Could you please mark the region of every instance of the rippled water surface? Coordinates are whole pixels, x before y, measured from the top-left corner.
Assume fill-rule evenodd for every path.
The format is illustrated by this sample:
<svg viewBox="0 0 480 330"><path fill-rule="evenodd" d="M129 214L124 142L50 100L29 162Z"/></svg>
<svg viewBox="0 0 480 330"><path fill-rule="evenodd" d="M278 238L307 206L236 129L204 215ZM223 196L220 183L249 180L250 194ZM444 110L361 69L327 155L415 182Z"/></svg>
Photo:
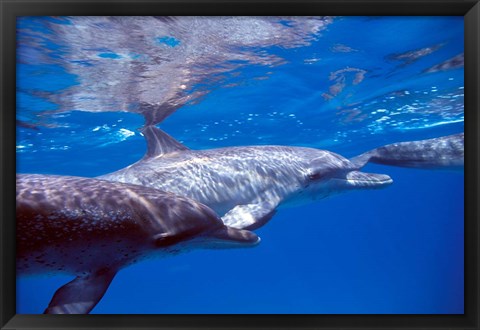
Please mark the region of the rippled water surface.
<svg viewBox="0 0 480 330"><path fill-rule="evenodd" d="M275 144L326 149L351 157L387 143L424 139L462 132L464 119L463 17L36 17L22 17L17 20L17 172L70 175L93 177L113 171L139 160L145 152L145 141L138 129L146 123L157 125L193 150L230 146ZM353 192L303 206L281 209L269 224L256 231L263 242L253 249L239 250L197 251L167 259L146 261L120 271L93 313L463 313L463 174L368 165L367 171L391 175L395 184L383 190ZM17 280L17 313L42 313L55 290L71 278L64 276L35 276Z"/></svg>

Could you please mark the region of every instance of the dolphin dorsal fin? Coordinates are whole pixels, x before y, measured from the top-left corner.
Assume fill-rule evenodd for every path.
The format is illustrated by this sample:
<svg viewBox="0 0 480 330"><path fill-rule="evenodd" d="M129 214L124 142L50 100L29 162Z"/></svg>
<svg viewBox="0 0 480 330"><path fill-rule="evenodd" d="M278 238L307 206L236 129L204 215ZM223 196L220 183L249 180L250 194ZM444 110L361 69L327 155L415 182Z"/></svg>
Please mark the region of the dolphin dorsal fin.
<svg viewBox="0 0 480 330"><path fill-rule="evenodd" d="M172 152L179 151L189 150L188 148L160 129L152 125L150 125L143 128L142 132L147 142L147 151L143 159L145 159L164 155Z"/></svg>

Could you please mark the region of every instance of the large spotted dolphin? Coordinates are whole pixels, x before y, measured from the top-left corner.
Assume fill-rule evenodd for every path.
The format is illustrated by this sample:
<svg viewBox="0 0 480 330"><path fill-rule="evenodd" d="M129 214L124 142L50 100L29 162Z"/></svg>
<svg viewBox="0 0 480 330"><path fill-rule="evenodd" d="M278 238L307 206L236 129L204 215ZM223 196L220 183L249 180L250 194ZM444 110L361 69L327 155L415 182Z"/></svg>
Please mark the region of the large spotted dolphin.
<svg viewBox="0 0 480 330"><path fill-rule="evenodd" d="M17 191L16 204L17 274L58 273L73 274L77 277L57 290L44 313L53 314L72 314L89 313L103 296L116 273L122 268L150 256L167 256L194 248L216 248L252 246L259 242L259 238L252 232L227 227L213 211L204 205L187 198L145 187L86 178L30 174L32 175L17 175Z"/></svg>
<svg viewBox="0 0 480 330"><path fill-rule="evenodd" d="M448 170L463 170L464 166L464 133L455 134L431 139L393 143L374 149L351 159L360 169L368 163L374 163L393 166L405 167L423 169Z"/></svg>
<svg viewBox="0 0 480 330"><path fill-rule="evenodd" d="M384 188L393 182L388 175L358 172L358 166L341 156L332 152L311 148L279 146L255 146L233 147L205 150L191 150L155 126L147 126L142 130L147 142L147 152L141 160L125 168L99 177L106 180L136 184L168 191L194 199L210 207L219 214L226 225L241 229L255 229L265 224L272 216L279 206L325 198L333 194L356 189Z"/></svg>

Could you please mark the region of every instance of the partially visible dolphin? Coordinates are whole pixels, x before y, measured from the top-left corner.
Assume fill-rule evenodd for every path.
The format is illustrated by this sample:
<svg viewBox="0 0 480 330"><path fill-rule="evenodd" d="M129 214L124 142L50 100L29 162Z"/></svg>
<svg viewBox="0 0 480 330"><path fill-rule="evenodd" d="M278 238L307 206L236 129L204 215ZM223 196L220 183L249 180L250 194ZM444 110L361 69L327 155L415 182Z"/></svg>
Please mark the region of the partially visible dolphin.
<svg viewBox="0 0 480 330"><path fill-rule="evenodd" d="M145 187L86 178L30 174L32 175L17 175L17 185L16 206L17 274L56 273L75 274L76 278L57 290L44 313L53 314L72 314L89 313L103 296L116 273L122 268L151 256L168 256L194 248L214 248L252 246L259 242L259 238L252 232L227 227L213 211L204 205L187 198Z"/></svg>
<svg viewBox="0 0 480 330"><path fill-rule="evenodd" d="M351 159L360 169L368 163L374 163L395 166L423 169L463 170L464 164L464 133L457 134L430 139L425 140L402 142L386 145L372 150Z"/></svg>
<svg viewBox="0 0 480 330"><path fill-rule="evenodd" d="M358 172L358 167L347 159L332 152L311 148L279 146L255 146L233 147L205 150L190 150L167 134L154 126L147 126L142 130L147 142L147 151L143 159L125 168L99 177L106 180L136 184L168 191L194 199L210 207L219 214L226 225L241 229L255 229L265 224L272 216L280 205L309 201L327 197L333 194L356 189L384 188L393 182L388 175Z"/></svg>

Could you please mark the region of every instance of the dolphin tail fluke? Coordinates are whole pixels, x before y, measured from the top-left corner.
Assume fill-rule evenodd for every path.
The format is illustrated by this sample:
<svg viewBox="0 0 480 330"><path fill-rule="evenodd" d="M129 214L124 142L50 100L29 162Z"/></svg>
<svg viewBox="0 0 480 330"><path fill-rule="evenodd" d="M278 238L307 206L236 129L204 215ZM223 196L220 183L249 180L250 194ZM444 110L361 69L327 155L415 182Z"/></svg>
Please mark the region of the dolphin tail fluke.
<svg viewBox="0 0 480 330"><path fill-rule="evenodd" d="M44 314L87 314L93 309L103 296L108 288L116 273L116 271L110 270L104 270L84 276L79 276L56 291Z"/></svg>
<svg viewBox="0 0 480 330"><path fill-rule="evenodd" d="M371 160L372 156L372 151L369 151L362 154L352 158L350 160L358 170L362 168Z"/></svg>

